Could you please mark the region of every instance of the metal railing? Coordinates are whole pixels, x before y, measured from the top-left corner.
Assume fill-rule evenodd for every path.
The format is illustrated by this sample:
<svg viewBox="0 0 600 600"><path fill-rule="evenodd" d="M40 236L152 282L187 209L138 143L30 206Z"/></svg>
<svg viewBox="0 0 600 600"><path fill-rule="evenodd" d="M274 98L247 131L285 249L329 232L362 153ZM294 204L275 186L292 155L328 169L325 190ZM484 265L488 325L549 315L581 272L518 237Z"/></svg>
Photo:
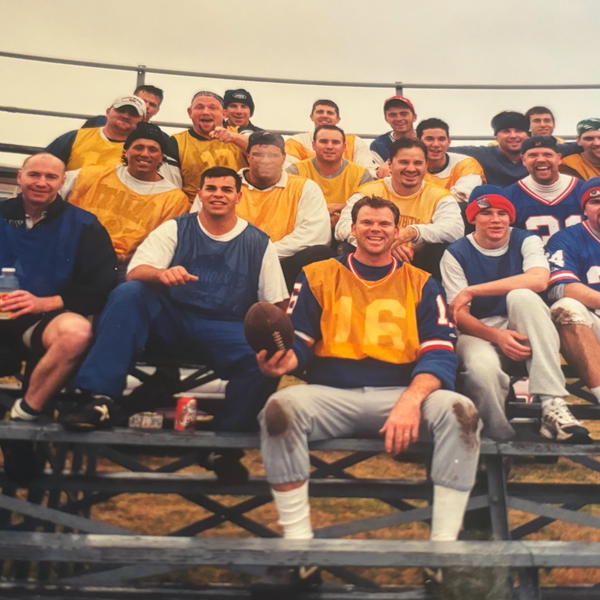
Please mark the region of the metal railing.
<svg viewBox="0 0 600 600"><path fill-rule="evenodd" d="M82 60L0 51L0 57L83 67L131 72L136 74L136 86L145 84L146 74L157 74L186 77L267 83L318 86L388 89L391 93L404 94L406 89L414 90L600 90L600 84L529 84L525 85L513 84L461 84L390 82L328 81L320 80L270 77L217 73L161 68L144 65L129 65ZM36 109L0 105L0 112L67 118L86 119L94 115L87 114ZM483 141L490 140L492 136L488 135L452 135L454 141L465 140ZM167 127L187 128L190 123L155 120L156 125ZM21 153L21 149L32 147L0 143L0 151ZM296 133L296 131L274 130L284 135ZM358 134L362 137L373 138L378 134ZM568 138L573 136L561 136Z"/></svg>

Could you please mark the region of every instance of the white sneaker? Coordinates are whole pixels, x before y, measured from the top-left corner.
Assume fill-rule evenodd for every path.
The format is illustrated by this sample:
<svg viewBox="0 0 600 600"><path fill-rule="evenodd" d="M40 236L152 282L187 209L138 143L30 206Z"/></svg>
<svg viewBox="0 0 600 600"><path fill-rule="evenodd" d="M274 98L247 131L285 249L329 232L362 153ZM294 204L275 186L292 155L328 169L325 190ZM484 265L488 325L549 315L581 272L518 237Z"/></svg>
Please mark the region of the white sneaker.
<svg viewBox="0 0 600 600"><path fill-rule="evenodd" d="M591 443L588 429L581 424L573 415L569 409L564 399L560 397L556 397L542 401L542 410L540 434L550 440L561 441L572 443Z"/></svg>

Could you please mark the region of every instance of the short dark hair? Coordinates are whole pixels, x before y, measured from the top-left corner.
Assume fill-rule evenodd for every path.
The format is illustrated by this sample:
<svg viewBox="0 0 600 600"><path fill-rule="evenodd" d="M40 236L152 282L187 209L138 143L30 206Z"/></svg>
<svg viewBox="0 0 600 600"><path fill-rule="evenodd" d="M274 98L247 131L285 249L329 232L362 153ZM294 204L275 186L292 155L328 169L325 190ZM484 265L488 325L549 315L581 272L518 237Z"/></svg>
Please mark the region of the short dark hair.
<svg viewBox="0 0 600 600"><path fill-rule="evenodd" d="M423 120L417 125L416 130L417 138L421 139L423 135L423 131L426 129L443 129L449 137L449 127L447 123L441 119L437 118L429 118Z"/></svg>
<svg viewBox="0 0 600 600"><path fill-rule="evenodd" d="M206 179L212 178L227 177L232 177L235 181L236 192L240 192L241 190L242 180L239 174L234 170L230 168L222 166L216 166L207 169L202 172L200 179L200 183L199 187L202 188Z"/></svg>
<svg viewBox="0 0 600 600"><path fill-rule="evenodd" d="M500 131L504 129L510 129L512 128L529 133L530 127L529 118L517 111L502 111L494 116L491 121L491 125L495 136Z"/></svg>
<svg viewBox="0 0 600 600"><path fill-rule="evenodd" d="M164 97L164 93L162 89L150 84L138 85L132 94L136 95L140 91L144 91L153 95L157 96L160 100L159 104L163 102Z"/></svg>
<svg viewBox="0 0 600 600"><path fill-rule="evenodd" d="M526 111L525 116L528 118L535 114L550 114L554 122L555 118L553 112L548 108L544 106L534 106L532 107Z"/></svg>
<svg viewBox="0 0 600 600"><path fill-rule="evenodd" d="M317 105L323 105L328 106L334 108L338 117L340 116L340 113L338 105L333 101L328 99L319 99L314 102L312 106L311 113L311 115L314 111Z"/></svg>
<svg viewBox="0 0 600 600"><path fill-rule="evenodd" d="M285 155L285 142L283 138L279 133L264 130L260 130L252 133L249 137L246 150L246 154L249 154L253 146L258 145L272 145L280 149L281 153Z"/></svg>
<svg viewBox="0 0 600 600"><path fill-rule="evenodd" d="M379 196L374 195L372 196L364 196L357 201L353 206L351 212L352 223L355 224L357 221L358 213L362 207L367 206L375 209L386 208L390 209L394 216L394 224L398 225L400 217L400 212L398 207L392 202Z"/></svg>
<svg viewBox="0 0 600 600"><path fill-rule="evenodd" d="M401 138L393 142L390 147L390 155L389 160L391 161L400 150L405 149L416 148L420 148L423 152L426 160L428 156L427 148L421 140L409 138Z"/></svg>
<svg viewBox="0 0 600 600"><path fill-rule="evenodd" d="M345 143L346 138L345 133L342 128L339 127L335 125L327 124L323 124L325 125L319 125L319 126L315 128L313 135L313 141L315 141L318 133L322 130L332 130L340 132Z"/></svg>

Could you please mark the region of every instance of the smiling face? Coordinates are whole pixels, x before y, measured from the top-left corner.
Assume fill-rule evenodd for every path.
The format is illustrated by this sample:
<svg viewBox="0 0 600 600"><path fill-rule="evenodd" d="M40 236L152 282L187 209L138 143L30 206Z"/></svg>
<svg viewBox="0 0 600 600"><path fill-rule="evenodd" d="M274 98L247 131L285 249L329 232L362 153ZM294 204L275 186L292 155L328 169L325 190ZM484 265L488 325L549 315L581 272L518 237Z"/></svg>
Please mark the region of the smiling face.
<svg viewBox="0 0 600 600"><path fill-rule="evenodd" d="M224 111L220 101L211 96L207 96L199 95L194 98L191 105L188 109L188 114L192 122L194 131L201 136L205 137L218 126L222 126L224 117Z"/></svg>
<svg viewBox="0 0 600 600"><path fill-rule="evenodd" d="M315 125L315 127L321 125L336 125L341 120L335 108L329 105L317 104L314 108L310 116Z"/></svg>
<svg viewBox="0 0 600 600"><path fill-rule="evenodd" d="M398 106L390 106L384 113L386 122L391 126L396 138L397 137L408 137L412 135L414 131L414 123L416 119L416 115L408 106Z"/></svg>
<svg viewBox="0 0 600 600"><path fill-rule="evenodd" d="M587 221L589 225L596 234L596 235L600 236L600 193L596 193L598 194L591 195L589 199L585 202L584 213L587 218Z"/></svg>
<svg viewBox="0 0 600 600"><path fill-rule="evenodd" d="M528 133L522 130L514 128L506 128L498 131L495 137L501 151L505 154L512 157L516 157L520 154L521 146L524 140L528 138Z"/></svg>
<svg viewBox="0 0 600 600"><path fill-rule="evenodd" d="M127 160L127 171L134 177L141 180L150 180L155 179L158 169L164 157L159 143L154 140L142 138L137 138L124 153Z"/></svg>
<svg viewBox="0 0 600 600"><path fill-rule="evenodd" d="M537 147L527 150L522 156L523 163L534 180L536 182L543 185L548 185L556 182L559 177L559 167L561 160L561 155L551 148Z"/></svg>
<svg viewBox="0 0 600 600"><path fill-rule="evenodd" d="M138 123L142 121L142 117L133 106L125 106L117 108L110 107L106 112L107 122L105 128L108 138L119 141L124 141L127 137L136 127Z"/></svg>
<svg viewBox="0 0 600 600"><path fill-rule="evenodd" d="M577 138L577 142L582 148L582 154L588 161L595 165L600 164L600 130L591 130L583 133Z"/></svg>
<svg viewBox="0 0 600 600"><path fill-rule="evenodd" d="M202 186L198 190L198 194L202 207L202 211L207 216L214 218L230 217L235 213L235 209L241 197L241 193L236 191L236 182L234 178L230 176L222 177L206 177Z"/></svg>
<svg viewBox="0 0 600 600"><path fill-rule="evenodd" d="M368 206L361 207L352 226L352 232L356 239L357 249L355 255L358 260L366 264L386 264L392 261L390 249L398 232L398 228L394 221L394 215L389 208L375 208Z"/></svg>
<svg viewBox="0 0 600 600"><path fill-rule="evenodd" d="M504 245L508 240L510 229L510 215L505 209L492 207L482 209L475 217L474 221L475 229L474 237L476 242L481 246L489 249L498 248Z"/></svg>
<svg viewBox="0 0 600 600"><path fill-rule="evenodd" d="M420 139L424 143L428 150L428 161L435 163L444 160L451 141L445 130L441 128L431 128L429 129L424 129Z"/></svg>
<svg viewBox="0 0 600 600"><path fill-rule="evenodd" d="M390 168L393 188L399 195L409 195L415 193L421 186L422 182L427 170L427 161L424 153L422 149L418 147L413 147L409 148L403 148L397 151L390 161Z"/></svg>
<svg viewBox="0 0 600 600"><path fill-rule="evenodd" d="M228 123L239 127L244 127L248 125L250 121L251 111L249 105L241 102L230 102L225 110L225 115L228 121Z"/></svg>
<svg viewBox="0 0 600 600"><path fill-rule="evenodd" d="M42 153L31 157L24 164L17 174L17 182L20 187L23 200L25 206L25 210L29 215L31 210L41 210L53 202L64 182L65 176L65 165L61 160L50 154Z"/></svg>
<svg viewBox="0 0 600 600"><path fill-rule="evenodd" d="M340 131L327 129L321 129L316 134L313 145L317 159L325 163L336 164L340 162L345 149L345 143L343 134Z"/></svg>
<svg viewBox="0 0 600 600"><path fill-rule="evenodd" d="M551 114L547 113L542 113L536 114L534 113L530 115L530 128L531 136L549 136L553 134L555 123Z"/></svg>

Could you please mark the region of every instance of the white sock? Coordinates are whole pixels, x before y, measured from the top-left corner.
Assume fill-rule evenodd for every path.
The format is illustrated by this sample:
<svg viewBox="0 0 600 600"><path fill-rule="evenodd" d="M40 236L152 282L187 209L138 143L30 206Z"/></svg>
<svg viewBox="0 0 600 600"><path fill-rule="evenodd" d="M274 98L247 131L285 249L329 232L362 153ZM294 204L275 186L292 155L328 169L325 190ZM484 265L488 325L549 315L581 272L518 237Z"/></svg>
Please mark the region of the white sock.
<svg viewBox="0 0 600 600"><path fill-rule="evenodd" d="M433 509L430 539L432 541L456 541L463 522L465 509L469 498L470 492L466 491L461 491L438 485L434 485L433 502Z"/></svg>
<svg viewBox="0 0 600 600"><path fill-rule="evenodd" d="M23 399L17 399L12 406L10 412L10 419L14 420L27 421L34 421L39 417L40 413L36 411L37 415L30 412L33 409L26 410L23 406Z"/></svg>
<svg viewBox="0 0 600 600"><path fill-rule="evenodd" d="M308 494L308 483L306 480L300 487L287 491L281 491L271 490L279 516L279 523L283 528L285 538L296 539L309 539L313 538L313 533L310 520L310 508Z"/></svg>
<svg viewBox="0 0 600 600"><path fill-rule="evenodd" d="M590 388L590 392L592 393L596 400L596 402L600 404L600 386L595 386L597 387Z"/></svg>

